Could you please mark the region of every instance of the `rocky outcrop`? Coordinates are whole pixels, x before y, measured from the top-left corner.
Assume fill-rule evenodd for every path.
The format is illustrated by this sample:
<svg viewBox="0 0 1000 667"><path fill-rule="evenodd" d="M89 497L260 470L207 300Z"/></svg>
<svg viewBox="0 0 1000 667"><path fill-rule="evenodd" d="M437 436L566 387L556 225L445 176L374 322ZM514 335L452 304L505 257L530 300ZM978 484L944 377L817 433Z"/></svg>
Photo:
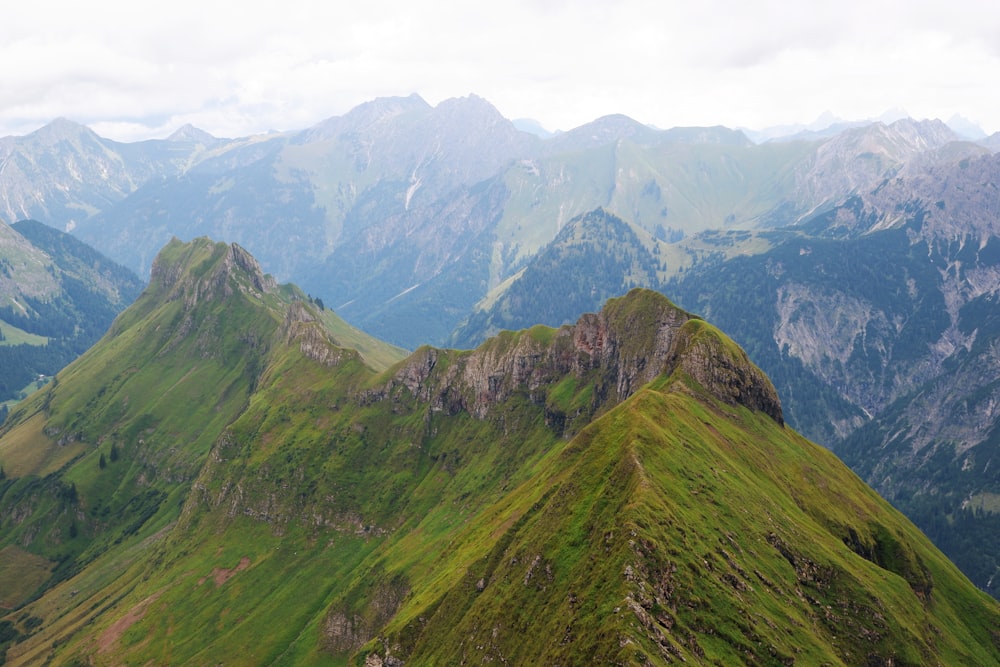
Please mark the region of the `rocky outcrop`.
<svg viewBox="0 0 1000 667"><path fill-rule="evenodd" d="M726 403L743 406L767 414L779 424L784 424L782 408L777 392L770 380L750 361L745 352L711 326L703 323L697 332L692 334L690 342L679 356L678 365L716 398Z"/></svg>
<svg viewBox="0 0 1000 667"><path fill-rule="evenodd" d="M626 296L610 300L602 311L583 315L576 323L554 330L542 327L520 332L503 332L471 352L443 351L428 347L418 350L392 374L385 386L367 396L378 401L404 390L420 400L430 402L433 409L450 413L465 411L482 419L516 392L525 392L532 401L544 403L547 390L567 377L594 384L594 391L588 410L592 415L619 403L656 377L681 370L717 399L764 412L779 423L783 423L781 404L773 385L741 349L708 324L674 306L668 299L651 290L635 289Z"/></svg>
<svg viewBox="0 0 1000 667"><path fill-rule="evenodd" d="M345 356L356 355L355 351L341 347L332 339L327 330L316 318L311 309L301 302L297 302L290 305L287 310L284 325L286 341L290 342L297 341L299 349L306 357L326 366L331 367L339 363Z"/></svg>
<svg viewBox="0 0 1000 667"><path fill-rule="evenodd" d="M187 307L192 307L208 297L226 297L238 290L258 296L277 290L277 283L273 277L264 273L257 261L251 254L237 244L217 243L203 237L186 244L174 238L154 260L150 276L150 286L164 291L170 300L183 299Z"/></svg>

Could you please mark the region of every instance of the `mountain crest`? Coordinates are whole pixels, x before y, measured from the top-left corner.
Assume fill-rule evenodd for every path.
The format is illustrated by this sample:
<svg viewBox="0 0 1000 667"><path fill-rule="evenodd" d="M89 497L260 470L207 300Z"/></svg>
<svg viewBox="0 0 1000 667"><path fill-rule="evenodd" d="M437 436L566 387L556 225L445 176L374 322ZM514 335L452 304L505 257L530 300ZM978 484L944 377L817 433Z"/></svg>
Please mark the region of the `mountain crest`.
<svg viewBox="0 0 1000 667"><path fill-rule="evenodd" d="M60 117L32 133L31 136L39 140L45 145L53 145L63 141L78 141L82 136L91 137L97 140L97 135L86 126L75 122L63 117Z"/></svg>
<svg viewBox="0 0 1000 667"><path fill-rule="evenodd" d="M228 296L238 290L259 296L277 290L277 284L273 277L264 273L253 256L237 244L217 243L203 237L186 244L174 238L155 259L151 269L150 285L166 291L170 299L183 298L190 307L208 296Z"/></svg>
<svg viewBox="0 0 1000 667"><path fill-rule="evenodd" d="M551 153L584 150L627 140L640 145L654 143L660 136L659 132L623 114L610 114L602 117L554 137L546 142L547 150Z"/></svg>
<svg viewBox="0 0 1000 667"><path fill-rule="evenodd" d="M573 413L552 406L547 417L551 422L569 423L582 416L590 416L621 403L641 387L661 375L688 379L717 400L763 412L783 425L782 405L772 384L738 346L708 324L673 305L665 296L650 290L636 288L623 297L609 300L599 313L584 314L576 323L555 330L541 325L522 332L503 332L469 353L448 352L425 348L411 356L393 375L381 395L392 394L400 387L448 414L465 411L484 419L494 407L518 392L526 392L531 400L545 400L546 391L570 377L577 387L594 382L593 392L586 404L576 402ZM442 355L453 355L458 358L441 359Z"/></svg>
<svg viewBox="0 0 1000 667"><path fill-rule="evenodd" d="M220 140L207 132L188 123L182 126L172 133L166 140L169 142L184 142L199 143L207 145L216 143Z"/></svg>

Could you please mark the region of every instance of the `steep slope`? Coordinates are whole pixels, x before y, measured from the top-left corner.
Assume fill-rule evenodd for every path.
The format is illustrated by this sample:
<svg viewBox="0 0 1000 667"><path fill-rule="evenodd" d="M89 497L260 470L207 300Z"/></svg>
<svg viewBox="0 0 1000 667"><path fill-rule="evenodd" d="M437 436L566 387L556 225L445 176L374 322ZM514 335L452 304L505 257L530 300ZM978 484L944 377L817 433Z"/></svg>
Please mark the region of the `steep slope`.
<svg viewBox="0 0 1000 667"><path fill-rule="evenodd" d="M670 244L604 209L596 209L569 220L553 240L528 260L522 269L483 298L472 313L451 335L450 344L460 347L473 347L502 329L519 329L538 323L555 326L573 321L581 313L597 309L608 298L637 286L663 291L667 281L693 269L703 272L731 257L764 252L794 233L782 232L705 232Z"/></svg>
<svg viewBox="0 0 1000 667"><path fill-rule="evenodd" d="M657 288L663 281L668 246L603 209L597 209L568 221L556 237L530 260L525 268L491 297L453 333L451 343L458 347L472 347L503 329L522 329L537 323L558 326L574 321L581 313L596 310L604 301L635 286Z"/></svg>
<svg viewBox="0 0 1000 667"><path fill-rule="evenodd" d="M873 486L900 507L960 563L976 584L997 594L996 504L988 500L1000 491L1000 481L989 465L993 448L997 326L994 320L1000 269L997 241L1000 201L995 184L1000 177L1000 162L996 155L973 156L944 153L933 164L909 167L896 177L801 226L802 234L757 257L737 258L709 271L694 271L666 287L686 306L725 326L773 378L783 398L790 423L834 449Z"/></svg>
<svg viewBox="0 0 1000 667"><path fill-rule="evenodd" d="M274 345L295 342L308 354L322 358L324 341L333 336L319 325L320 313L295 288L279 288L241 248L202 240L186 245L174 241L161 252L144 295L117 319L103 340L12 412L4 427L0 458L4 469L2 545L32 552L42 591L108 553L113 546L147 536L152 526L161 527L176 514L218 433L244 410ZM354 340L371 351L367 359L388 353L389 347L375 343L366 346L357 335Z"/></svg>
<svg viewBox="0 0 1000 667"><path fill-rule="evenodd" d="M804 441L782 425L782 410L772 384L729 339L652 291L636 290L569 326L502 333L471 352L422 348L384 372L375 372L357 352L341 346L300 291L275 285L241 248L203 241L170 244L158 257L150 287L98 345L18 410L0 437L0 503L3 573L19 572L13 609L0 623L10 664L215 664L437 664L486 659L526 663L599 659L634 665L689 661L747 664L801 662L922 664L995 663L1000 607L975 589L919 533L825 451Z"/></svg>
<svg viewBox="0 0 1000 667"><path fill-rule="evenodd" d="M22 391L39 377L52 375L92 345L105 331L115 316L134 300L143 286L136 276L71 236L34 221L21 221L12 226L0 223L0 369L0 403L18 398Z"/></svg>
<svg viewBox="0 0 1000 667"><path fill-rule="evenodd" d="M941 121L915 121L911 119L901 119L889 125L879 123L848 129L820 145L810 160L796 171L797 190L805 201L812 201L817 208L837 205L846 194L867 192L879 183L894 176L922 154L941 149L950 143L959 141L959 137ZM967 150L974 151L974 147L968 143Z"/></svg>
<svg viewBox="0 0 1000 667"><path fill-rule="evenodd" d="M972 664L996 661L997 645L989 627L996 622L996 608L979 617L942 600L967 584L911 527L824 451L809 445L762 415L723 408L679 386L677 378L655 382L587 428L532 480L490 511L488 528L470 529L450 546L457 552L469 548L491 530L494 541L436 601L403 605L384 636L366 646L390 665L391 659L438 664L456 662L667 664ZM969 635L969 643L936 642L937 629ZM457 558L444 556L438 566L446 569ZM944 564L950 575L930 574ZM987 609L985 596L971 596Z"/></svg>

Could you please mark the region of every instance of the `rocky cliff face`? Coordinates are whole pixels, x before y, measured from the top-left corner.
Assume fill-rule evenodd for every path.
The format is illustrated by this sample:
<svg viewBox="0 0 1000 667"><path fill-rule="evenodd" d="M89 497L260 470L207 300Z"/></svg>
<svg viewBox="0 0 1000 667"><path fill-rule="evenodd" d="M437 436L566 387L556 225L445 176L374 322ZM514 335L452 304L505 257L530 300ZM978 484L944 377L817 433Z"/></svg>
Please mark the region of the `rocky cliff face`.
<svg viewBox="0 0 1000 667"><path fill-rule="evenodd" d="M150 286L166 291L170 299L182 298L190 308L209 296L227 297L237 290L252 292L258 296L277 290L277 283L272 276L264 274L255 258L237 244L214 243L204 238L186 245L175 238L155 260L151 269Z"/></svg>
<svg viewBox="0 0 1000 667"><path fill-rule="evenodd" d="M826 202L833 203L850 193L867 191L884 180L895 176L907 163L923 153L939 149L959 138L941 121L917 121L903 119L888 125L878 123L848 130L819 146L811 160L797 169L796 186L802 202L816 206Z"/></svg>
<svg viewBox="0 0 1000 667"><path fill-rule="evenodd" d="M481 419L488 416L493 407L521 391L534 401L543 402L547 391L569 376L579 381L594 380L595 388L589 404L581 409L594 415L625 400L640 387L659 376L683 371L716 399L766 413L779 423L783 423L781 404L773 385L739 348L711 326L672 305L665 297L652 291L636 289L623 298L613 299L598 313L584 314L576 323L553 330L541 327L516 334L506 331L472 352L443 351L425 347L417 352L394 373L382 389L369 395L373 398L385 398L403 389L421 400L430 402L435 409L453 413L463 409Z"/></svg>

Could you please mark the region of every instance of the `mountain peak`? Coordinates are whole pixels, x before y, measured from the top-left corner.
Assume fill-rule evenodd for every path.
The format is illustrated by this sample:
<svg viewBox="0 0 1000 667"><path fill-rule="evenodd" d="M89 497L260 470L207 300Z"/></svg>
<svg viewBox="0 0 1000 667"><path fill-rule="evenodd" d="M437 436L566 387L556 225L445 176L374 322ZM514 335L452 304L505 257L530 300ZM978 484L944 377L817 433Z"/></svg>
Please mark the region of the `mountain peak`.
<svg viewBox="0 0 1000 667"><path fill-rule="evenodd" d="M47 144L54 144L66 140L74 140L86 135L96 135L86 126L75 122L63 117L59 117L48 124L37 130L29 135Z"/></svg>
<svg viewBox="0 0 1000 667"><path fill-rule="evenodd" d="M237 291L259 295L272 292L278 287L273 277L264 274L255 258L239 245L214 242L205 237L196 238L189 243L183 243L175 237L156 257L151 268L150 287L165 291L170 299L183 298L190 307L206 297L230 295Z"/></svg>
<svg viewBox="0 0 1000 667"><path fill-rule="evenodd" d="M955 132L942 121L937 119L923 120L918 121L911 118L903 118L892 123L888 126L900 135L906 138L916 150L925 150L940 147L959 138Z"/></svg>
<svg viewBox="0 0 1000 667"><path fill-rule="evenodd" d="M655 133L656 131L623 114L609 114L568 132L567 134L574 134L589 135L599 139L612 140L639 137L645 137Z"/></svg>
<svg viewBox="0 0 1000 667"><path fill-rule="evenodd" d="M346 132L355 132L389 122L403 114L426 111L432 107L421 97L415 93L408 96L380 97L352 108L346 114L329 118L304 131L301 140L305 142L330 139L335 138Z"/></svg>
<svg viewBox="0 0 1000 667"><path fill-rule="evenodd" d="M194 126L189 123L179 128L167 137L166 141L173 142L185 142L211 144L220 140L209 133Z"/></svg>
<svg viewBox="0 0 1000 667"><path fill-rule="evenodd" d="M784 424L780 400L771 382L762 371L753 364L743 350L715 327L677 307L661 293L637 287L623 297L609 300L600 314L609 323L607 339L618 338L623 346L622 362L626 377L634 374L636 382L632 382L634 389L661 374L672 375L680 370L683 380L690 378L717 400L733 405L740 405L766 414L779 424Z"/></svg>
<svg viewBox="0 0 1000 667"><path fill-rule="evenodd" d="M502 116L495 106L486 99L474 94L470 94L466 96L451 98L441 101L436 108L443 111L454 109L458 109L464 112L474 111L493 115Z"/></svg>

